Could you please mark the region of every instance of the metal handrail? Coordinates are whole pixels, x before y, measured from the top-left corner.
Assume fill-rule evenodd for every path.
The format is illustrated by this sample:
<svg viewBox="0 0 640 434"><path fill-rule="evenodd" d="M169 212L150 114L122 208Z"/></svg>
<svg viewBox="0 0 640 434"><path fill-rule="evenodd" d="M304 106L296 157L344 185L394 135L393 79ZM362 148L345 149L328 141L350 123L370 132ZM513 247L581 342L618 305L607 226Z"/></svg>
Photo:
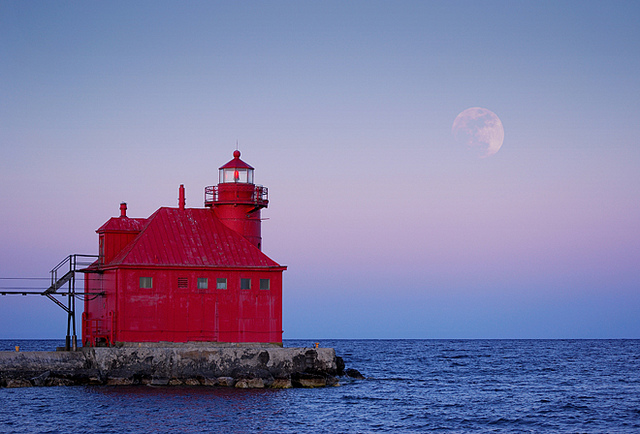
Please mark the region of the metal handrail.
<svg viewBox="0 0 640 434"><path fill-rule="evenodd" d="M255 185L250 199L250 203L257 205L264 205L268 204L268 188L260 185ZM214 186L209 186L205 187L204 197L205 206L211 206L217 203L222 203L219 198L219 184Z"/></svg>
<svg viewBox="0 0 640 434"><path fill-rule="evenodd" d="M51 286L44 292L55 292L60 287L64 285L70 278L70 273L78 272L78 266L85 267L90 265L99 257L98 255L78 254L73 254L66 257L51 270ZM58 278L58 271L68 263L69 264L69 268L61 278Z"/></svg>

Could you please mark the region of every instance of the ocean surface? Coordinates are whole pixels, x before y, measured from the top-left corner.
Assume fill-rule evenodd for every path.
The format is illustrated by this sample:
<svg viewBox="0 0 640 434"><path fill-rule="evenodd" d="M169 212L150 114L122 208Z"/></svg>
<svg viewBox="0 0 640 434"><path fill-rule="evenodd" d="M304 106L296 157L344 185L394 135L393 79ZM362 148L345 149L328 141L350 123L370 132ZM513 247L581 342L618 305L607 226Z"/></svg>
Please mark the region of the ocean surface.
<svg viewBox="0 0 640 434"><path fill-rule="evenodd" d="M196 387L127 387L87 386L9 389L0 389L0 433L144 433L153 432L186 433L217 432L236 433L255 432L314 433L425 432L640 433L640 340L321 340L319 345L335 348L348 367L357 369L367 376L365 380L342 379L340 387L317 389L260 390ZM52 350L64 341L5 341L0 341L0 350L14 350L15 345L21 345L21 351ZM285 347L310 346L314 341L286 340Z"/></svg>

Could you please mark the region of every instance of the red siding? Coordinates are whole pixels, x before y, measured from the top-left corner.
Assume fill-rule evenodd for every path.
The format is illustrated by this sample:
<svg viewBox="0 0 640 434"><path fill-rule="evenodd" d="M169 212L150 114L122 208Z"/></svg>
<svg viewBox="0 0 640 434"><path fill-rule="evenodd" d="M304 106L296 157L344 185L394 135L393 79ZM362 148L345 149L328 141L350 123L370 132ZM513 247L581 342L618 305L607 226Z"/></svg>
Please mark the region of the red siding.
<svg viewBox="0 0 640 434"><path fill-rule="evenodd" d="M254 272L191 270L122 270L117 298L117 310L118 314L115 340L126 342L150 342L167 341L176 342L199 341L239 342L282 342L282 290L281 271L258 271ZM153 277L153 289L139 288L139 277ZM240 290L240 275L252 278L252 289ZM209 288L199 290L196 286L198 277L208 277ZM270 290L259 290L259 278L270 278L271 286ZM215 283L218 276L227 278L227 289L217 289ZM187 278L188 288L178 288L178 278Z"/></svg>

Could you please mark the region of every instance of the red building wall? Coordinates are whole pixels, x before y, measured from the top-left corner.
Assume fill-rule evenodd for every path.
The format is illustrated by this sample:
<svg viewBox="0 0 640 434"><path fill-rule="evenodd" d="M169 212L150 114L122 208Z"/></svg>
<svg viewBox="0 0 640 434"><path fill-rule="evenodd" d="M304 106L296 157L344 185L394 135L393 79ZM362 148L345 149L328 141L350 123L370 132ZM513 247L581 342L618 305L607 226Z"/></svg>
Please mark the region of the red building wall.
<svg viewBox="0 0 640 434"><path fill-rule="evenodd" d="M99 286L106 295L87 304L85 310L85 323L94 329L83 330L86 345L96 345L95 337L110 342L185 342L194 341L282 343L282 271L212 270L149 269L119 269L107 271L100 277L88 281L100 284L88 288L88 292L96 292ZM140 277L152 277L153 288L140 288ZM197 289L197 278L208 278L208 289ZM240 278L251 279L251 289L240 289ZM227 289L217 289L216 283L218 278L227 278ZM260 289L260 279L269 279L269 289Z"/></svg>

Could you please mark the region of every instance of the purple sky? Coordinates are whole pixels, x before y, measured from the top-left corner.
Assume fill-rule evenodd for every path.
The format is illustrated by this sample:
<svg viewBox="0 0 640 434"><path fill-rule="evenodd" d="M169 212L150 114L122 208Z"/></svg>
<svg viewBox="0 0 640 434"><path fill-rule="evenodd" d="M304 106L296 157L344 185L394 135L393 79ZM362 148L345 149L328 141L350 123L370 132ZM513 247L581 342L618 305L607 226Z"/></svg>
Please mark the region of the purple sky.
<svg viewBox="0 0 640 434"><path fill-rule="evenodd" d="M243 159L256 168L256 182L269 187L270 205L263 215L263 251L285 266L284 338L640 338L640 25L639 2L516 2L508 1L358 2L30 2L1 0L0 13L0 277L48 277L48 271L69 253L97 253L97 228L119 212L119 202L127 201L130 217L147 217L161 206L177 206L178 184L186 184L188 207L203 207L203 187L217 183L217 168L229 160L238 140ZM0 296L0 338L64 338L66 324L64 311L42 297ZM457 114L470 107L486 107L501 118L506 136L500 152L486 159L469 158L454 142L450 128ZM34 282L0 280L2 288Z"/></svg>

